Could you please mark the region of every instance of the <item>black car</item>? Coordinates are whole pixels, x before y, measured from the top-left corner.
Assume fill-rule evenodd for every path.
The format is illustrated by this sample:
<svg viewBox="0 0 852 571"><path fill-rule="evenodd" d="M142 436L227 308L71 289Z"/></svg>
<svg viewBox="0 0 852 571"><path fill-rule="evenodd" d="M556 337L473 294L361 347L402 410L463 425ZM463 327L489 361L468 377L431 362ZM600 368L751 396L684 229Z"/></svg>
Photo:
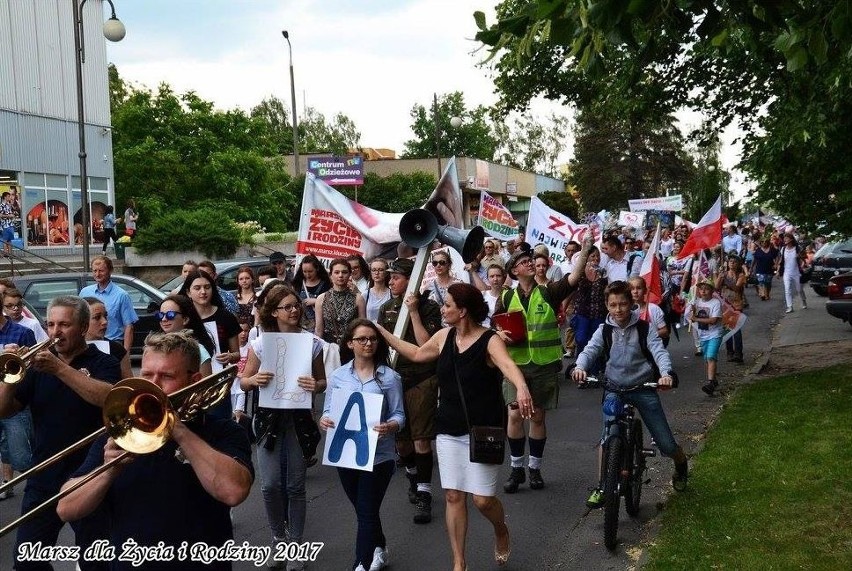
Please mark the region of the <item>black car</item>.
<svg viewBox="0 0 852 571"><path fill-rule="evenodd" d="M62 295L77 295L84 286L95 284L90 273L56 273L58 274L32 275L14 278L17 287L23 294L25 299L42 320L46 319L47 307L52 298ZM113 274L110 280L128 293L139 320L135 325L131 356L140 357L147 333L160 330L159 323L154 314L159 310L160 303L166 296L154 286L132 276Z"/></svg>
<svg viewBox="0 0 852 571"><path fill-rule="evenodd" d="M270 265L267 257L254 257L214 262L217 274L217 285L223 289L233 293L237 291L237 273L239 269L244 266L249 266L255 273L261 268ZM167 295L183 284L183 279L180 275L173 278L160 286L159 289Z"/></svg>
<svg viewBox="0 0 852 571"><path fill-rule="evenodd" d="M852 272L832 277L829 281L827 292L829 298L826 304L826 309L829 314L851 324L852 326Z"/></svg>
<svg viewBox="0 0 852 571"><path fill-rule="evenodd" d="M810 285L818 295L827 296L828 285L830 278L852 270L852 239L847 239L826 244L814 255L813 270Z"/></svg>

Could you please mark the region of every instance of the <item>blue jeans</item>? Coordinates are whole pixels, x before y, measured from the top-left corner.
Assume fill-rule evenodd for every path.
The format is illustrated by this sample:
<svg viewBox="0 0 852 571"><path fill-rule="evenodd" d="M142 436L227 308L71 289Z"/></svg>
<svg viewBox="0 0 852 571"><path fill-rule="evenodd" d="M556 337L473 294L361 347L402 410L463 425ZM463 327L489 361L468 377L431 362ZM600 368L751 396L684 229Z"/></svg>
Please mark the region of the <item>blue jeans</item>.
<svg viewBox="0 0 852 571"><path fill-rule="evenodd" d="M24 472L32 466L32 451L31 446L33 435L33 426L30 411L28 408L8 418L0 419L0 458L4 464L10 464L15 471Z"/></svg>
<svg viewBox="0 0 852 571"><path fill-rule="evenodd" d="M380 516L381 505L395 468L395 461L390 460L374 465L372 472L346 468L338 468L338 474L345 493L355 509L358 523L356 546L356 560L352 567L354 570L360 563L366 569L370 568L374 552L376 547L386 548L386 541L382 528Z"/></svg>
<svg viewBox="0 0 852 571"><path fill-rule="evenodd" d="M678 445L669 426L664 410L656 390L649 388L642 388L620 394L624 402L635 406L662 454L671 458L678 449ZM606 422L614 418L604 416L604 431L602 435L602 443L605 436Z"/></svg>
<svg viewBox="0 0 852 571"><path fill-rule="evenodd" d="M275 538L282 540L289 537L291 541L298 542L302 540L306 516L306 493L305 482L307 466L294 427L292 414L284 413L285 417L282 421L273 449L269 450L262 445L257 446L258 474L260 478L263 498L269 524Z"/></svg>

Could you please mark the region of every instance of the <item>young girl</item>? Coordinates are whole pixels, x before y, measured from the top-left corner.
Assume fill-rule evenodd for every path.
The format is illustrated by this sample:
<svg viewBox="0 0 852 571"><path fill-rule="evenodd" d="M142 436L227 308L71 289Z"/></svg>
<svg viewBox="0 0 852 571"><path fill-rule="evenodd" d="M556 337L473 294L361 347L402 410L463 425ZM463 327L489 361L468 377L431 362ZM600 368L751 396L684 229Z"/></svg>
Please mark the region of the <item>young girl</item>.
<svg viewBox="0 0 852 571"><path fill-rule="evenodd" d="M647 301L647 296L648 290L644 279L639 276L629 278L628 283L630 290L632 299L635 305L633 309L637 312L640 319L654 325L663 343L664 347L668 346L670 332L665 320L665 315L661 308L656 304Z"/></svg>
<svg viewBox="0 0 852 571"><path fill-rule="evenodd" d="M713 296L715 284L711 278L704 278L697 284L697 292L698 296L694 302L687 307L686 311L688 320L697 326L699 340L706 367L707 379L701 390L712 397L718 385L716 377L718 351L720 347L723 334L721 300Z"/></svg>
<svg viewBox="0 0 852 571"><path fill-rule="evenodd" d="M90 323L86 335L87 342L94 343L99 350L114 357L120 362L121 378L126 379L134 376L131 369L130 356L128 352L122 344L105 338L108 323L107 310L102 300L92 297L85 297L84 300L89 304L90 312Z"/></svg>
<svg viewBox="0 0 852 571"><path fill-rule="evenodd" d="M735 256L729 256L726 270L717 277L716 287L725 300L736 310L742 311L744 307L744 293L747 277L739 257ZM728 362L743 363L743 347L742 330L740 329L730 338L726 342L727 356Z"/></svg>

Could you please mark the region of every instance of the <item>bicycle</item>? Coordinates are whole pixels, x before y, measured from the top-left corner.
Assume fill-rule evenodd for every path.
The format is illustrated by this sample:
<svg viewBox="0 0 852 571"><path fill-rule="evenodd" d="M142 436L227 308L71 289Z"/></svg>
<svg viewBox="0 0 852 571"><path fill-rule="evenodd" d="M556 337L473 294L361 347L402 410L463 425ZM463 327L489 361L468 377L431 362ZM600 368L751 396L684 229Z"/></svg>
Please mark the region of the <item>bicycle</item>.
<svg viewBox="0 0 852 571"><path fill-rule="evenodd" d="M625 509L629 516L638 515L643 485L649 481L646 477L646 458L656 456L656 450L644 447L643 426L634 405L623 402L620 395L638 388L657 388L658 383L645 383L641 386L622 389L604 384L605 394L603 402L603 411L606 416L614 418L606 421L604 438L602 446L602 464L604 507L604 542L609 551L616 548L621 495L625 497Z"/></svg>

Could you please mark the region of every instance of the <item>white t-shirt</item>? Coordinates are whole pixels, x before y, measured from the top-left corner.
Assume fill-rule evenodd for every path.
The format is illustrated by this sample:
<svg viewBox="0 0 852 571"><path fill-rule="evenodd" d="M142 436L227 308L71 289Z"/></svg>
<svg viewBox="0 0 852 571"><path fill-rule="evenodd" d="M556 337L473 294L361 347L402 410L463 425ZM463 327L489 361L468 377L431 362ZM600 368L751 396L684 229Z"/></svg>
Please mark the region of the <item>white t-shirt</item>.
<svg viewBox="0 0 852 571"><path fill-rule="evenodd" d="M657 330L666 327L664 311L656 304L648 302L646 311L647 313L647 320L646 317L645 312L639 312L640 319L643 319L654 325Z"/></svg>
<svg viewBox="0 0 852 571"><path fill-rule="evenodd" d="M705 301L699 298L697 298L694 304L696 317L702 318L713 317L722 317L722 307L720 299L716 297L712 297L709 301ZM695 323L694 326L697 327L699 341L703 341L723 336L723 327L721 319L714 325L703 323ZM692 308L693 304L689 304L688 311Z"/></svg>
<svg viewBox="0 0 852 571"><path fill-rule="evenodd" d="M670 238L666 240L661 240L659 244L659 250L664 259L670 256L675 242L674 238Z"/></svg>
<svg viewBox="0 0 852 571"><path fill-rule="evenodd" d="M800 277L800 271L798 263L798 256L796 251L796 247L789 247L785 246L782 250L784 269L784 277Z"/></svg>
<svg viewBox="0 0 852 571"><path fill-rule="evenodd" d="M622 259L618 261L602 253L600 267L606 271L606 276L609 283L616 281L627 281L627 269L629 256L625 253Z"/></svg>

